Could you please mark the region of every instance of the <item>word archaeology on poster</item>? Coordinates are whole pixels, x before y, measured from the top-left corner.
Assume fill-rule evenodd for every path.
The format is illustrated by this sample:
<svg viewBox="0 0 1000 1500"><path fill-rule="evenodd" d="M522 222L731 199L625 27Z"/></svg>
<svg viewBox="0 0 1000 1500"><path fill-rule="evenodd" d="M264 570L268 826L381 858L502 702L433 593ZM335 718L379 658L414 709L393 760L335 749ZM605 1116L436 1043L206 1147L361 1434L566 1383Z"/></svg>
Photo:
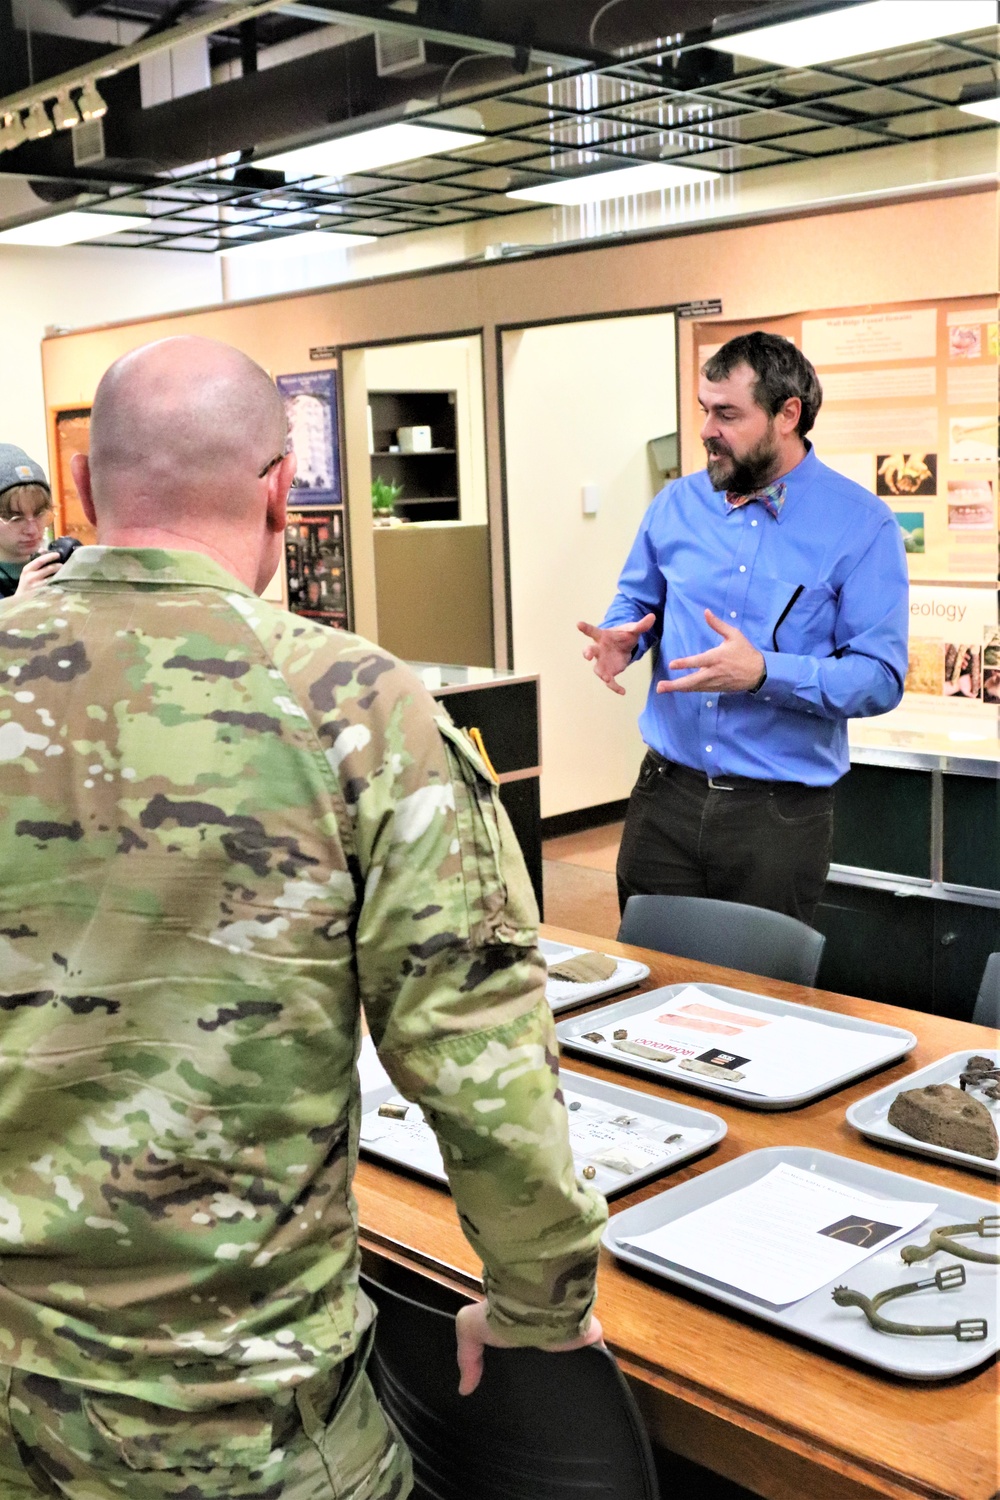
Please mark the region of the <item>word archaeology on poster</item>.
<svg viewBox="0 0 1000 1500"><path fill-rule="evenodd" d="M906 551L911 581L910 660L907 695L1000 706L1000 637L997 587L1000 559L998 524L998 380L1000 369L997 298L987 297L835 310L724 324L716 320L693 327L697 368L727 339L757 327L790 338L816 367L825 395L812 437L823 462L881 497L895 514ZM685 469L697 467L700 454L687 453Z"/></svg>

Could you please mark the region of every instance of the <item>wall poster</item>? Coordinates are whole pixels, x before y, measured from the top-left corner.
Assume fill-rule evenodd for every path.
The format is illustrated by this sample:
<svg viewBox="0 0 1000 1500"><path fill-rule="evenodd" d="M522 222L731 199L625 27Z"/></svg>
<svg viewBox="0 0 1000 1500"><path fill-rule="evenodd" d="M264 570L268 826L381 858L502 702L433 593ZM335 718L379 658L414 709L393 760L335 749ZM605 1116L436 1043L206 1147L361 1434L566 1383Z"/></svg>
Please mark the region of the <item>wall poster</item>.
<svg viewBox="0 0 1000 1500"><path fill-rule="evenodd" d="M348 629L348 617L343 510L336 507L314 507L310 504L309 509L290 511L285 543L288 603L291 611L335 628Z"/></svg>
<svg viewBox="0 0 1000 1500"><path fill-rule="evenodd" d="M790 338L816 366L825 395L812 437L823 462L879 495L895 513L907 554L911 583L911 644L907 696L983 705L1000 703L1000 632L998 628L998 377L1000 370L997 297L988 296L828 311L723 324L715 320L694 327L696 371L723 341L757 327ZM699 468L704 456L698 450L684 454L686 473Z"/></svg>
<svg viewBox="0 0 1000 1500"><path fill-rule="evenodd" d="M55 472L50 475L54 502L53 534L74 536L84 545L93 545L96 541L96 532L84 513L70 467L70 459L76 454L86 454L89 450L90 407L58 410L53 413L55 440L54 449L56 457Z"/></svg>
<svg viewBox="0 0 1000 1500"><path fill-rule="evenodd" d="M298 461L292 497L295 506L306 504L337 505L342 504L337 407L337 371L333 369L276 376L276 384L285 404L291 444Z"/></svg>

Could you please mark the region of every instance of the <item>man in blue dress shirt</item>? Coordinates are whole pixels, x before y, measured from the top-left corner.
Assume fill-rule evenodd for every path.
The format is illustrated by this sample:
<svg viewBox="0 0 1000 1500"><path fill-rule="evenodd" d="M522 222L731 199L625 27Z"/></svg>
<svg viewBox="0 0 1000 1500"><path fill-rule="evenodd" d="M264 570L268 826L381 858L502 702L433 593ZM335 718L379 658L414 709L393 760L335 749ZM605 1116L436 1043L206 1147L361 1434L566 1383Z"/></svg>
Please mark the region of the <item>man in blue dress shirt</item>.
<svg viewBox="0 0 1000 1500"><path fill-rule="evenodd" d="M617 595L600 627L580 622L596 674L617 694L619 673L649 650L655 650L651 687L639 725L648 748L628 808L617 871L620 903L636 892L704 895L767 907L811 922L829 867L834 783L849 769L847 719L885 713L900 701L907 665L908 577L901 532L891 509L870 492L822 464L807 439L823 397L816 371L789 340L758 331L729 340L703 367L699 386L707 469L672 482L650 505L620 577Z"/></svg>

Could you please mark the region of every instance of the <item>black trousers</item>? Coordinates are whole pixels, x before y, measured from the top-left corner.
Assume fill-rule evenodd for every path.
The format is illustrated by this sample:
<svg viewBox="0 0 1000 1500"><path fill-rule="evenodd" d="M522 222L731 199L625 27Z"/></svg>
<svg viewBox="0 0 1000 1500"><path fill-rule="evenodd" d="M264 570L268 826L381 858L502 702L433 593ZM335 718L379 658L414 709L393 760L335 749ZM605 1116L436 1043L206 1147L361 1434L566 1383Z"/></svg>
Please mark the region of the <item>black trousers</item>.
<svg viewBox="0 0 1000 1500"><path fill-rule="evenodd" d="M670 762L651 750L646 753L629 804L616 867L620 908L632 894L668 894L705 896L773 909L811 924L828 872L832 837L833 789L788 782L754 781L741 777L719 778L723 786L710 787L704 774Z"/></svg>

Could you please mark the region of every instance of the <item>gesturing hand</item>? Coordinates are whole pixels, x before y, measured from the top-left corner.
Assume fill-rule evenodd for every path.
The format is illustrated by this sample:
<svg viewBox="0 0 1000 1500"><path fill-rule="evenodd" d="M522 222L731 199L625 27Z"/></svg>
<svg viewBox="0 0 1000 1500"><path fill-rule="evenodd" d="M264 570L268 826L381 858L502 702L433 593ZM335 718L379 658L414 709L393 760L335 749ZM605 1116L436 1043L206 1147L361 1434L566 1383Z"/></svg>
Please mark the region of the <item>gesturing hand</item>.
<svg viewBox="0 0 1000 1500"><path fill-rule="evenodd" d="M652 628L656 621L655 614L649 613L640 620L630 624L607 627L599 627L579 621L577 628L593 642L583 652L584 660L594 661L594 672L613 692L624 696L625 689L617 683L616 678L630 664L639 636Z"/></svg>
<svg viewBox="0 0 1000 1500"><path fill-rule="evenodd" d="M510 1348L515 1346L506 1341L491 1328L487 1319L487 1303L478 1302L459 1309L456 1320L457 1356L460 1373L459 1395L472 1394L478 1385L483 1372L483 1351L485 1347ZM567 1352L596 1343L603 1343L603 1331L596 1317L592 1316L585 1333L573 1340L548 1348L547 1352L554 1353Z"/></svg>
<svg viewBox="0 0 1000 1500"><path fill-rule="evenodd" d="M16 591L16 596L22 599L33 594L36 590L59 570L62 565L62 560L56 552L48 552L30 560L22 570Z"/></svg>
<svg viewBox="0 0 1000 1500"><path fill-rule="evenodd" d="M668 662L670 670L691 669L690 674L680 679L658 682L657 693L684 692L728 692L749 690L757 685L765 670L764 658L739 630L716 617L710 610L705 610L706 621L723 639L722 644L697 655Z"/></svg>

